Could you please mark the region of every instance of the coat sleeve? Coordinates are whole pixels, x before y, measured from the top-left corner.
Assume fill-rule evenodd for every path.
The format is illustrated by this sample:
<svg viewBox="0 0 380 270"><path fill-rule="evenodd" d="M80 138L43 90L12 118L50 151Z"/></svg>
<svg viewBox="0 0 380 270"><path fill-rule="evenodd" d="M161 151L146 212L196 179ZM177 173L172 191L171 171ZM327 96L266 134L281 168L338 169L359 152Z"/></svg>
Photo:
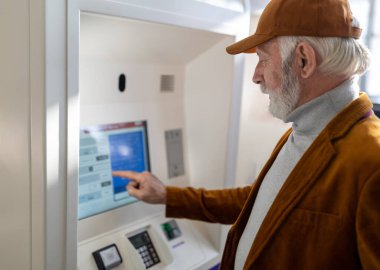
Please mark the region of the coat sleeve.
<svg viewBox="0 0 380 270"><path fill-rule="evenodd" d="M210 190L190 188L167 187L166 217L185 218L217 223L228 224L232 224L236 221L251 190L251 185L243 188L239 188L218 190Z"/></svg>
<svg viewBox="0 0 380 270"><path fill-rule="evenodd" d="M361 192L360 198L357 210L357 218L356 225L358 248L360 258L363 268L368 270L373 269L380 269L380 170L378 170L366 183Z"/></svg>

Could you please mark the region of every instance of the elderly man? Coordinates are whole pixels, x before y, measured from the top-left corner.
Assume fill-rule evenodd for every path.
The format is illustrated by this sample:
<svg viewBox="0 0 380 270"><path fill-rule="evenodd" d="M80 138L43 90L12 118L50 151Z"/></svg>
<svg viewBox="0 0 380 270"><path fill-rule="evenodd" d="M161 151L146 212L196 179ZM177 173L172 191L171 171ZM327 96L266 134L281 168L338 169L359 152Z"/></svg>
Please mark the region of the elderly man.
<svg viewBox="0 0 380 270"><path fill-rule="evenodd" d="M370 62L369 52L357 41L361 33L358 23L352 15L347 0L272 0L262 14L255 34L228 47L227 51L232 54L243 53L257 53L259 60L252 81L260 85L262 92L270 96L270 113L286 122L292 122L292 128L283 135L253 186L242 188L209 191L201 189L166 187L150 173L118 172L113 174L132 179L127 189L131 195L150 203L165 203L168 216L232 224L227 240L220 269L346 269L380 269L380 120L372 113L372 104L365 93L360 93L356 82L358 76L365 72Z"/></svg>

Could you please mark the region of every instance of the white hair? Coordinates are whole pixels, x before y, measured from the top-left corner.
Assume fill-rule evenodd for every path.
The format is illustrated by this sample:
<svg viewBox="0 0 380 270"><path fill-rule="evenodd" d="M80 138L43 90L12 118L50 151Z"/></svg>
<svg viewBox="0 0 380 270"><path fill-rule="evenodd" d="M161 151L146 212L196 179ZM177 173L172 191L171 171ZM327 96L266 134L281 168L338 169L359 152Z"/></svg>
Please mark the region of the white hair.
<svg viewBox="0 0 380 270"><path fill-rule="evenodd" d="M283 36L278 37L281 56L284 61L295 49L299 42L306 42L312 46L319 56L321 60L321 62L318 67L319 71L326 74L346 75L350 77L363 74L369 69L371 61L371 55L367 47L360 42L352 38L326 37L293 36Z"/></svg>

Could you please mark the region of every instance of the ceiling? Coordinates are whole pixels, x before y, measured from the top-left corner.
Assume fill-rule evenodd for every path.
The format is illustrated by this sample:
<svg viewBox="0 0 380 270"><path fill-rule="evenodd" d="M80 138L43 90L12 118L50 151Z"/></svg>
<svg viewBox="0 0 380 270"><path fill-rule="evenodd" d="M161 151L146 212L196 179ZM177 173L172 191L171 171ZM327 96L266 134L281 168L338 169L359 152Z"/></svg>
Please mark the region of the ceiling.
<svg viewBox="0 0 380 270"><path fill-rule="evenodd" d="M80 40L80 55L81 59L110 59L115 60L172 64L186 64L206 50L229 36L210 32L181 27L148 22L127 19L87 13L81 13Z"/></svg>

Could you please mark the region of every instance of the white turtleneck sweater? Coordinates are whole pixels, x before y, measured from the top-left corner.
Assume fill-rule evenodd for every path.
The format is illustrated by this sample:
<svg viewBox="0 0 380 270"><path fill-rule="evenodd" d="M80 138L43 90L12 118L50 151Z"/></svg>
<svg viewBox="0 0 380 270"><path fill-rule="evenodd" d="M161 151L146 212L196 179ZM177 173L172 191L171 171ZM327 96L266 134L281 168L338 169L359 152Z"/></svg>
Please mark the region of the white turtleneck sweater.
<svg viewBox="0 0 380 270"><path fill-rule="evenodd" d="M359 88L355 79L351 79L344 82L334 89L318 97L294 110L285 120L285 122L293 122L292 127L293 130L287 141L279 153L275 161L262 182L252 209L251 214L239 243L235 259L235 270L242 270L251 247L263 221L278 193L291 172L304 153L323 129L341 110L359 96Z"/></svg>

